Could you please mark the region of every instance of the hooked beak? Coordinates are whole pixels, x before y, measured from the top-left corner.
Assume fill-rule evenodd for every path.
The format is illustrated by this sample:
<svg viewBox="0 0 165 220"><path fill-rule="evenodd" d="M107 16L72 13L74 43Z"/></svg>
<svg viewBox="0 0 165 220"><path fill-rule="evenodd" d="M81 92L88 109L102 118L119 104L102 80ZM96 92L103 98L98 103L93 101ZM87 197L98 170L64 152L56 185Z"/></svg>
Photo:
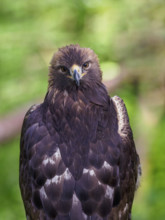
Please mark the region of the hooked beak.
<svg viewBox="0 0 165 220"><path fill-rule="evenodd" d="M78 87L80 83L80 76L77 70L74 70L73 75L73 77L77 85Z"/></svg>
<svg viewBox="0 0 165 220"><path fill-rule="evenodd" d="M82 73L82 68L79 66L75 64L71 67L70 72L72 79L74 79L78 87L80 84L80 79L83 78L81 77L87 73Z"/></svg>

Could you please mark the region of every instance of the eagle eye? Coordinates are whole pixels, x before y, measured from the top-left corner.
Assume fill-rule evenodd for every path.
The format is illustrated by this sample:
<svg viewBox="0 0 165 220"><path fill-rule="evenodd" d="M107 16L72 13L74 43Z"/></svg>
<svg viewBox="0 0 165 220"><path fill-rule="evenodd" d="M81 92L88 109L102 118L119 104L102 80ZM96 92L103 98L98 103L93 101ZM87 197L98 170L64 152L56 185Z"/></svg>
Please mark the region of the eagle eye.
<svg viewBox="0 0 165 220"><path fill-rule="evenodd" d="M63 73L67 73L68 71L68 69L64 66L60 66L60 71Z"/></svg>
<svg viewBox="0 0 165 220"><path fill-rule="evenodd" d="M88 69L90 65L90 62L88 61L86 62L81 66L85 69Z"/></svg>

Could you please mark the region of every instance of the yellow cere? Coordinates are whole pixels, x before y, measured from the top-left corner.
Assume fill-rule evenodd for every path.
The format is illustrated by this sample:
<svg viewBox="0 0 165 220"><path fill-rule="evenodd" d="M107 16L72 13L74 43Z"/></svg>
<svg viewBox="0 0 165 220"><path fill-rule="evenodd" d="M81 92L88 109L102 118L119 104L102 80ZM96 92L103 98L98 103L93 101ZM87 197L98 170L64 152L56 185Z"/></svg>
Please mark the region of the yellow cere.
<svg viewBox="0 0 165 220"><path fill-rule="evenodd" d="M75 64L73 64L71 68L71 71L73 74L74 70L78 70L76 71L81 74L81 67Z"/></svg>

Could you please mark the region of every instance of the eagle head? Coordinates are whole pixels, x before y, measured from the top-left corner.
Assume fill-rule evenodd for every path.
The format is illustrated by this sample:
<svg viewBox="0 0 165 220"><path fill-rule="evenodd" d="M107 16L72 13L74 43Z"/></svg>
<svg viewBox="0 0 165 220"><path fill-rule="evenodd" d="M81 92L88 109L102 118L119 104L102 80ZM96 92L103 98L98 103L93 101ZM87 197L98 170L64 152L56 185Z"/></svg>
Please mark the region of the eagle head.
<svg viewBox="0 0 165 220"><path fill-rule="evenodd" d="M50 64L49 84L49 88L55 88L61 90L66 90L74 87L78 88L82 85L88 83L88 84L92 82L93 81L101 81L102 75L99 65L98 58L94 52L89 48L82 48L78 45L70 45L61 48L54 54Z"/></svg>

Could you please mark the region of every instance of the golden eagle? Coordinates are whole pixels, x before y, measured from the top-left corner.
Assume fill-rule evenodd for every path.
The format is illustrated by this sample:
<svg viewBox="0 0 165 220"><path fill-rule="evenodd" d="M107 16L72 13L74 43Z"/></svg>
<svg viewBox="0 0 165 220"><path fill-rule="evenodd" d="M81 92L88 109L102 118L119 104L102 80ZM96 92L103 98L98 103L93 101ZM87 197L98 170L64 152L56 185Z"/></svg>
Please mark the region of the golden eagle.
<svg viewBox="0 0 165 220"><path fill-rule="evenodd" d="M50 67L48 91L42 104L32 106L25 116L21 134L20 165L20 184L21 192L26 212L27 219L34 220L106 220L131 219L131 209L136 188L140 164L139 159L135 147L126 108L122 100L117 96L110 98L102 81L102 74L99 66L98 59L94 52L88 48L82 48L78 45L71 45L62 48L53 56Z"/></svg>

